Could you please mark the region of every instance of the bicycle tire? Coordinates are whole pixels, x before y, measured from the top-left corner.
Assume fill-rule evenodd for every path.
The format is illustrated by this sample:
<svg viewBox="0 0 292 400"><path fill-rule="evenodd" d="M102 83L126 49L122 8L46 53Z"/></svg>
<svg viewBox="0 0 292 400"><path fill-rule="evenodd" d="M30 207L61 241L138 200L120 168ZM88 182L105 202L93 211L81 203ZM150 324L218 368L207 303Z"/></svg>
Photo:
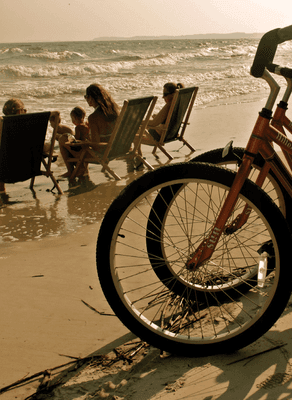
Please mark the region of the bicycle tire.
<svg viewBox="0 0 292 400"><path fill-rule="evenodd" d="M112 309L128 329L143 340L158 348L174 353L189 356L201 356L232 351L246 346L262 336L275 322L280 316L289 300L292 274L285 266L291 244L291 235L287 224L279 209L265 192L248 179L244 184L233 212L234 216L248 203L252 209L247 223L240 230L226 238L223 234L210 260L197 271L186 271L186 262L212 225L231 186L235 175L232 171L213 165L195 162L169 165L147 173L126 187L113 202L106 213L99 232L96 251L97 272L103 292ZM181 283L185 283L184 293L178 293L159 279L149 259L156 256L147 253L146 232L153 203L161 191L166 188L170 189L174 185L184 185L181 193L170 206L168 216L171 220L165 220L164 227L169 244L167 257L172 260L172 265ZM202 283L208 272L208 280L212 279L212 269L214 265L224 274L226 268L232 275L232 269L254 267L258 262L258 251L262 243L272 241L275 254L275 270L267 276L264 287L250 285L250 290L242 292L240 286L245 280L244 276L240 277L238 288L234 284L231 292L223 287L215 291L201 291L204 296L196 297L199 292L191 280L200 274Z"/></svg>

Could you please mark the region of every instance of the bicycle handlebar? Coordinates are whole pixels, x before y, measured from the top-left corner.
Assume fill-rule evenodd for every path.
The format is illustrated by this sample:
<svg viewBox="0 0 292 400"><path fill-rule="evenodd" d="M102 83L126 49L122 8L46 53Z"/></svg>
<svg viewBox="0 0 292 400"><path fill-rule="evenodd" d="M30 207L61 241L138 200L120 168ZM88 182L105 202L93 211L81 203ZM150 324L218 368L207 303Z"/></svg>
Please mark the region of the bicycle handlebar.
<svg viewBox="0 0 292 400"><path fill-rule="evenodd" d="M266 68L268 69L268 71L282 76L288 78L292 79L292 69L287 67L282 67L279 65L275 65L277 64L269 63Z"/></svg>
<svg viewBox="0 0 292 400"><path fill-rule="evenodd" d="M278 36L280 41L279 40L279 44L286 41L291 40L292 40L292 25L286 27L285 28L281 28L278 32Z"/></svg>
<svg viewBox="0 0 292 400"><path fill-rule="evenodd" d="M279 44L292 39L292 25L291 25L281 29L279 28L270 31L263 35L259 43L255 57L250 71L251 75L258 78L263 76L265 68L268 68L269 64L272 64L277 48ZM286 68L280 67L281 71ZM273 70L269 72L274 72Z"/></svg>

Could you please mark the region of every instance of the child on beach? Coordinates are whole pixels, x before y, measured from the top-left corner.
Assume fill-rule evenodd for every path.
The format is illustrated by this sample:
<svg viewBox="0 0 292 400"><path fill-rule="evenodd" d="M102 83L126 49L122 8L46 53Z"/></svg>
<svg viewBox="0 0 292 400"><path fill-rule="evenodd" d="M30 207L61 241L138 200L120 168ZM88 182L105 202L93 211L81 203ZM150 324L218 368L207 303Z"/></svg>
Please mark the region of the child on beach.
<svg viewBox="0 0 292 400"><path fill-rule="evenodd" d="M77 106L72 110L70 114L72 122L75 126L75 138L74 143L78 143L78 141L86 141L90 140L89 135L89 128L88 124L83 120L85 120L86 112L82 107ZM84 165L79 172L79 176L83 176L88 174L88 168L89 167ZM74 152L78 152L82 149L81 146L70 146L71 150L74 156Z"/></svg>
<svg viewBox="0 0 292 400"><path fill-rule="evenodd" d="M76 152L76 156L78 157L78 153L82 148L79 146L70 146L70 151L68 148L68 143L75 143L79 141L84 141L89 140L89 128L85 121L86 111L81 107L77 106L71 111L70 116L72 121L75 126L75 136L72 131L72 134L67 137L63 133L59 139L60 151L62 155L64 161L68 171L60 176L65 177L70 177L72 173L75 165L67 160ZM82 172L82 176L86 173L85 168Z"/></svg>
<svg viewBox="0 0 292 400"><path fill-rule="evenodd" d="M64 148L64 144L68 142L69 141L75 141L74 132L71 127L67 125L61 124L61 117L59 117L59 126L58 124L56 139L59 143L60 152L64 161L68 171L71 166L67 165L68 151ZM52 115L49 120L50 124L52 128L55 128L56 124L56 119L54 115ZM67 176L68 172L60 176Z"/></svg>
<svg viewBox="0 0 292 400"><path fill-rule="evenodd" d="M61 118L59 115L59 124L58 126L56 139L59 141L59 140L62 135L66 135L66 142L72 136L74 136L74 131L67 125L61 124ZM49 119L50 124L52 128L54 128L56 124L56 119L55 115L51 115Z"/></svg>
<svg viewBox="0 0 292 400"><path fill-rule="evenodd" d="M75 142L78 141L84 141L89 140L89 128L85 121L86 112L85 111L82 107L77 106L72 110L70 114L72 122L75 126ZM76 152L76 147L75 150Z"/></svg>

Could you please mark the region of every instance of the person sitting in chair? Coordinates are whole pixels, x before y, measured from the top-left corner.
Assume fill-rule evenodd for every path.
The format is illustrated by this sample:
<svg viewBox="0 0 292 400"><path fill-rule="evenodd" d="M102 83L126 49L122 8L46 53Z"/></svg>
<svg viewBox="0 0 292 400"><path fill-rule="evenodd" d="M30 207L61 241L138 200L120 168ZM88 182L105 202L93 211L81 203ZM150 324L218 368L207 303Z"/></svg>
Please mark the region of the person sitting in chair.
<svg viewBox="0 0 292 400"><path fill-rule="evenodd" d="M12 98L7 101L6 102L3 107L3 114L6 116L25 114L26 114L27 111L23 103L20 99ZM43 155L47 155L50 149L50 143L44 143L43 151ZM0 182L0 193L5 193L5 184L4 182ZM0 140L1 138L3 122L3 119L4 118L0 117ZM55 118L60 113L58 112L52 112L51 115L52 117L52 114Z"/></svg>
<svg viewBox="0 0 292 400"><path fill-rule="evenodd" d="M177 89L185 88L182 83L177 83L169 82L164 85L163 90L163 98L166 103L160 111L150 119L147 125L147 129L143 135L143 140L145 144L148 138L152 142L153 138L157 141L159 141L164 128L164 125L166 121L171 105L174 94ZM142 156L141 144L138 149L138 153Z"/></svg>
<svg viewBox="0 0 292 400"><path fill-rule="evenodd" d="M101 143L106 143L109 141L110 137L115 125L116 120L119 114L119 107L108 92L100 85L95 83L87 87L85 96L84 96L89 106L93 107L95 110L88 118L89 129L89 133L91 141L96 143L96 145L92 146L94 150L99 151L103 151L98 144Z"/></svg>
<svg viewBox="0 0 292 400"><path fill-rule="evenodd" d="M77 106L72 109L70 115L72 122L75 126L75 135L71 137L67 143L77 143L81 141L89 141L89 129L88 125L85 121L86 111L81 107ZM64 147L60 147L62 154L64 160L67 167L67 172L61 176L66 177L70 177L74 169L74 166L72 162L68 162L68 158L73 156L78 157L78 154L81 150L81 146L74 146L70 146L70 151ZM88 174L88 170L85 166L80 172L80 176Z"/></svg>
<svg viewBox="0 0 292 400"><path fill-rule="evenodd" d="M119 114L119 107L108 92L99 84L94 83L87 87L86 92L84 96L89 106L95 109L93 113L89 115L87 125L89 129L89 139L92 149L102 154L104 150L104 146L99 146L99 143L108 143L109 140ZM67 150L74 156L76 155L72 151L75 146L70 145L70 141L66 143ZM83 167L78 174L79 177L88 172L87 168ZM73 163L69 161L70 175L73 173L74 167ZM70 151L68 148L69 145Z"/></svg>
<svg viewBox="0 0 292 400"><path fill-rule="evenodd" d="M12 98L7 101L6 102L3 107L3 114L6 116L10 115L14 115L25 114L26 110L24 104L21 100L14 98ZM4 182L0 182L0 193L5 193L6 191ZM3 122L3 119L4 118L0 117L0 140L1 138Z"/></svg>
<svg viewBox="0 0 292 400"><path fill-rule="evenodd" d="M178 89L184 88L184 85L180 83L176 84L171 82L164 84L163 91L163 98L166 104L164 106L158 113L157 115L153 116L153 118L149 120L147 126L149 134L156 140L159 141L161 134L163 130L163 126L166 121L170 108L175 91Z"/></svg>
<svg viewBox="0 0 292 400"><path fill-rule="evenodd" d="M69 154L67 150L64 146L68 141L74 141L74 132L72 128L67 125L61 124L61 119L59 116L59 122L57 130L56 139L59 143L60 152L67 168L67 172L61 175L63 177L68 177L72 173L71 168L72 166L67 161ZM55 128L57 119L56 118L56 117L53 112L49 119L50 124L52 128Z"/></svg>

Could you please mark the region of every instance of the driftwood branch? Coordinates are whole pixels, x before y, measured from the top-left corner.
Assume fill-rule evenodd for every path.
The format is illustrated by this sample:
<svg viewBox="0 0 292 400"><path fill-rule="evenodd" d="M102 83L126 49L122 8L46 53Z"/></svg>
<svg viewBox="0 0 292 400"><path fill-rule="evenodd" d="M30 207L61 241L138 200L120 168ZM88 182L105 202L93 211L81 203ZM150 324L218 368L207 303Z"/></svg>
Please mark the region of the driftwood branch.
<svg viewBox="0 0 292 400"><path fill-rule="evenodd" d="M99 311L92 306L87 303L83 300L81 298L82 303L86 305L89 308L100 315L109 316L115 316L115 314L109 314L102 312Z"/></svg>
<svg viewBox="0 0 292 400"><path fill-rule="evenodd" d="M148 346L147 343L140 341L129 342L124 344L124 346L129 346L126 351L119 348L112 349L116 356L113 360L104 355L89 356L82 358L76 358L72 357L73 360L63 364L57 366L50 369L47 369L21 379L20 379L13 383L4 387L0 388L0 395L10 390L35 379L36 377L41 379L37 392L33 394L26 398L26 400L37 398L36 396L39 394L47 394L51 392L55 388L62 383L60 379L54 383L52 383L51 378L52 372L70 365L73 365L74 369L78 369L79 368L86 363L96 363L97 361L104 366L110 367L111 365L120 360L124 360L130 363L132 362L132 358L140 351L144 348Z"/></svg>
<svg viewBox="0 0 292 400"><path fill-rule="evenodd" d="M30 381L36 378L40 378L42 377L44 378L49 376L47 375L51 375L51 372L73 364L78 364L78 367L82 364L97 358L103 358L103 356L99 355L95 356L87 357L83 358L79 358L57 366L50 369L47 369L21 379L20 379L13 383L4 387L0 388L0 395L8 390Z"/></svg>

